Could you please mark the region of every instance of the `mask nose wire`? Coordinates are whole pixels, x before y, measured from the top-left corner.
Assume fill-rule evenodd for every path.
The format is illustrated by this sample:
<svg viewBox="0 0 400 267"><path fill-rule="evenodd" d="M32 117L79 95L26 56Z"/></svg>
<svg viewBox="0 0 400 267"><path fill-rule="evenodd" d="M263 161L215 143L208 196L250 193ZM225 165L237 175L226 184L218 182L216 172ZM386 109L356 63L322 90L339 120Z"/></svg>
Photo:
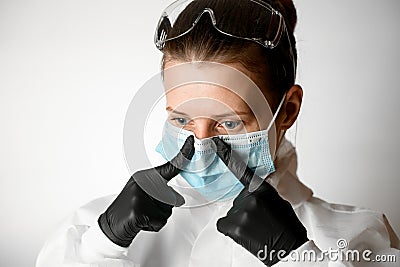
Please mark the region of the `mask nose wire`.
<svg viewBox="0 0 400 267"><path fill-rule="evenodd" d="M269 132L270 129L274 123L276 119L283 104L286 97L286 92L285 92L278 106L276 111L271 120L266 130L266 132ZM192 132L190 134L195 136L193 137L196 137L196 139L201 140L197 138L194 133ZM206 137L208 138L204 138L204 139L208 139L212 137Z"/></svg>

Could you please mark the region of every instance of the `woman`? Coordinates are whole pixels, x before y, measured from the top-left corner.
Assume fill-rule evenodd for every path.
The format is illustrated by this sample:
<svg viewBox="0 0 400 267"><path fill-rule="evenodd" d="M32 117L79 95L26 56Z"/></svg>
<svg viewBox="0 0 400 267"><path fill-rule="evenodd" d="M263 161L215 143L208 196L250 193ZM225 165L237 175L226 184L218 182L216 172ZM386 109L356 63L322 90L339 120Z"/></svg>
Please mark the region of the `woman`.
<svg viewBox="0 0 400 267"><path fill-rule="evenodd" d="M168 161L159 167L135 172L119 194L95 200L78 210L45 245L37 259L37 266L291 266L329 265L348 266L394 266L397 263L369 262L376 255L385 254L399 256L399 241L384 216L374 211L343 205L330 204L312 196L312 191L298 180L295 171L296 156L294 148L285 138L285 133L296 121L302 102L302 88L294 84L297 66L294 32L297 18L293 3L289 0L199 0L195 1L176 1L164 11L156 33L156 45L163 53L162 65L169 117L162 140L156 150ZM192 84L185 83L185 79L192 80L200 76L209 83ZM334 256L326 252L337 249ZM348 258L359 252L359 258ZM310 258L301 258L305 251ZM244 76L252 82L246 84Z"/></svg>

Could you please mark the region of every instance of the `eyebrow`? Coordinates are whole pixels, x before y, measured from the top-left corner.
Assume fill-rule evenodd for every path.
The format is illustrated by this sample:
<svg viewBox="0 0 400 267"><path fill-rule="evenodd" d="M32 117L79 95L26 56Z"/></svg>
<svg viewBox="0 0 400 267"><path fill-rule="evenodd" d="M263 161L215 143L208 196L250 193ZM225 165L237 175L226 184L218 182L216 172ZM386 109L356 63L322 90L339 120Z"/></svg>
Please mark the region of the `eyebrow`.
<svg viewBox="0 0 400 267"><path fill-rule="evenodd" d="M234 116L243 115L248 115L251 113L244 111L237 111L233 112L230 112L222 114L215 115L213 116L219 118L224 117ZM186 116L190 117L189 116L189 115L183 112L178 111L173 109L169 106L165 109L168 111L172 113Z"/></svg>

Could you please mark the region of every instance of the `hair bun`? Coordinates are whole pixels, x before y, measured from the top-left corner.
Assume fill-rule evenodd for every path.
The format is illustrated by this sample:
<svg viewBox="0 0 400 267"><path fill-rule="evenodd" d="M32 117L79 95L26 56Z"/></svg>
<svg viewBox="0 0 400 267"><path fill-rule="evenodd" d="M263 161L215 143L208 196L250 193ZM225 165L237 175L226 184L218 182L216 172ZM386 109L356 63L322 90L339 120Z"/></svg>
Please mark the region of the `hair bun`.
<svg viewBox="0 0 400 267"><path fill-rule="evenodd" d="M289 32L293 34L295 28L297 23L297 14L296 9L292 0L262 0L265 2L269 4L274 8L278 10L283 16L285 20L286 25Z"/></svg>

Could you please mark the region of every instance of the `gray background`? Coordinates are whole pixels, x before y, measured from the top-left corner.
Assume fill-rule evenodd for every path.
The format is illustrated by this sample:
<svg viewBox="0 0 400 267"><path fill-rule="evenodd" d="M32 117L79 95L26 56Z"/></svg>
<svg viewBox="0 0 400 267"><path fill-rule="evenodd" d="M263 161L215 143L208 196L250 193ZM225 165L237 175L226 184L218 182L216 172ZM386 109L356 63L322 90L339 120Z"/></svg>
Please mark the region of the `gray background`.
<svg viewBox="0 0 400 267"><path fill-rule="evenodd" d="M160 53L152 43L154 29L161 11L171 1L147 0L142 3L138 1L50 0L33 1L1 0L0 5L0 150L0 266L33 266L36 256L46 237L67 214L94 198L120 191L129 176L124 160L122 144L122 135L125 112L136 90L159 69ZM399 1L346 0L297 0L299 18L297 32L299 59L298 81L304 88L304 103L299 120L297 140L299 159L299 176L320 197L328 201L368 207L385 213L399 235L400 231L399 190L400 181L398 173L400 144L399 135L399 53L400 30Z"/></svg>

